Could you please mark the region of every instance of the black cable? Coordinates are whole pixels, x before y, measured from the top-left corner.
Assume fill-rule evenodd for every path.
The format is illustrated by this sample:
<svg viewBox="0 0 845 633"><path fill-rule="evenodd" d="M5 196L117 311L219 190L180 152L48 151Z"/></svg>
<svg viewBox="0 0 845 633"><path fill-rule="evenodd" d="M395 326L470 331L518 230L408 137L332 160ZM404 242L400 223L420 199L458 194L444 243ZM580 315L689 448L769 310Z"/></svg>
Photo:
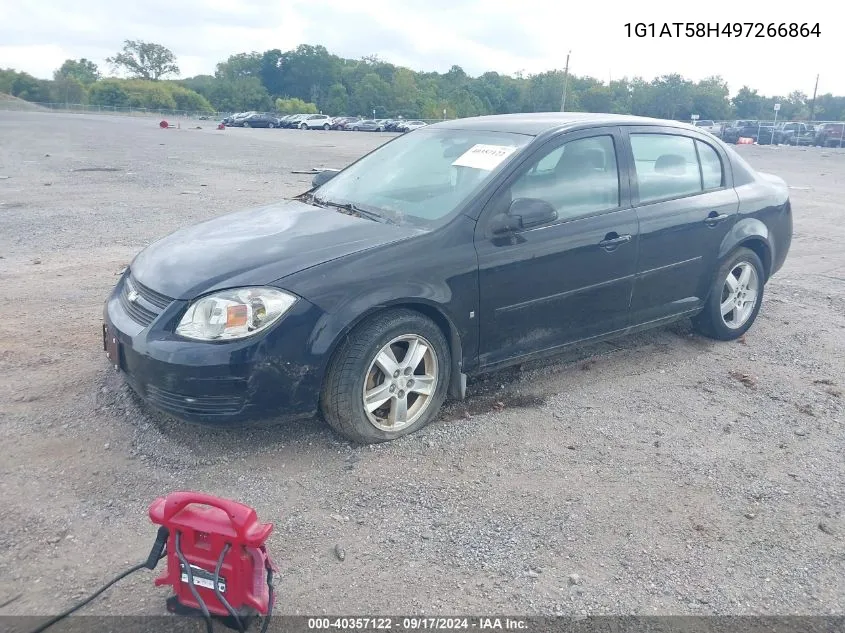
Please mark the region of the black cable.
<svg viewBox="0 0 845 633"><path fill-rule="evenodd" d="M267 570L268 596L268 611L264 619L260 633L266 633L268 629L273 609L274 599L273 574L272 568L268 565Z"/></svg>
<svg viewBox="0 0 845 633"><path fill-rule="evenodd" d="M144 561L126 570L113 579L82 601L63 612L53 617L49 620L29 633L41 633L58 622L86 605L119 581L131 574L141 569L148 568L148 561ZM158 561L167 554L162 553L158 559Z"/></svg>
<svg viewBox="0 0 845 633"><path fill-rule="evenodd" d="M241 621L238 615L225 598L219 588L220 571L225 557L231 547L231 543L225 543L224 548L219 557L215 569L213 582L214 584L214 592L220 602L227 610L237 626L239 633L245 633L245 630Z"/></svg>
<svg viewBox="0 0 845 633"><path fill-rule="evenodd" d="M210 614L205 603L199 595L194 583L193 576L190 567L181 550L181 531L177 530L175 538L175 552L182 566L184 567L188 581L189 588L194 598L197 602L205 619L207 633L213 633L213 627Z"/></svg>

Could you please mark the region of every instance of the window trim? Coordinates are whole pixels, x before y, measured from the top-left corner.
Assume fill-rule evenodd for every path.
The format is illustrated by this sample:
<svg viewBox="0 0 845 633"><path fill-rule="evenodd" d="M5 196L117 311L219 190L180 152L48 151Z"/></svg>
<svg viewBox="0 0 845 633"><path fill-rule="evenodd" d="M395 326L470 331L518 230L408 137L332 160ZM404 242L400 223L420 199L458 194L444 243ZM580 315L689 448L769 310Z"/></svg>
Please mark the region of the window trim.
<svg viewBox="0 0 845 633"><path fill-rule="evenodd" d="M489 229L490 221L498 198L522 176L530 171L531 167L526 170L526 165L534 164L567 143L588 138L603 136L609 136L614 146L617 172L618 192L618 204L611 208L575 217L560 219L552 223L515 232L517 235L555 227L578 221L621 211L631 207L630 189L629 158L625 148L625 140L618 126L599 126L562 132L538 144L533 150L528 145L522 160L515 164L510 172L486 199L478 219L479 234L488 239L495 238Z"/></svg>
<svg viewBox="0 0 845 633"><path fill-rule="evenodd" d="M624 145L630 167L629 180L631 203L636 208L689 198L732 188L732 172L729 171L730 161L723 152L698 131L666 126L629 125L623 127ZM636 163L631 142L631 135L646 135L649 134L677 136L693 140L699 167L699 174L702 190L688 194L671 196L652 200L641 201L639 197L639 183L636 170ZM715 151L720 160L722 167L722 185L717 188L703 189L703 172L697 146L694 141L699 141L706 144Z"/></svg>

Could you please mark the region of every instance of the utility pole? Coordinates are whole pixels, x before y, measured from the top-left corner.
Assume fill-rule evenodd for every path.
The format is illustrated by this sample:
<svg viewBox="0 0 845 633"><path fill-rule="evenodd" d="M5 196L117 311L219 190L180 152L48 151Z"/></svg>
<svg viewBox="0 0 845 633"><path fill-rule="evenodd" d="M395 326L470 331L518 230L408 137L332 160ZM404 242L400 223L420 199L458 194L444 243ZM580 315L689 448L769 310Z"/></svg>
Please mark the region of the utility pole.
<svg viewBox="0 0 845 633"><path fill-rule="evenodd" d="M814 120L814 112L819 78L819 74L817 74L813 95L810 108L810 114L809 118L811 122Z"/></svg>
<svg viewBox="0 0 845 633"><path fill-rule="evenodd" d="M566 63L564 74L564 81L561 106L560 112L565 112L566 95L567 92L568 74L569 61L571 53L571 49L567 54Z"/></svg>

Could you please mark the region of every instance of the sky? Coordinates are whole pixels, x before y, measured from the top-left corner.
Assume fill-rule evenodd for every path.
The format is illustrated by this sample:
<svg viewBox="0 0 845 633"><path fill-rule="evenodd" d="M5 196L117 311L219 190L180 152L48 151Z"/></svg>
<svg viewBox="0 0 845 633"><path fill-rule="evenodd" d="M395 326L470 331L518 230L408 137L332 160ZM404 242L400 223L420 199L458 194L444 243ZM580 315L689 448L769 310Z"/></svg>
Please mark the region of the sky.
<svg viewBox="0 0 845 633"><path fill-rule="evenodd" d="M845 18L845 8L840 2L817 3L809 10L791 3L712 0L708 2L605 0L599 3L534 0L143 0L139 2L112 0L0 0L0 68L9 67L47 79L67 58L87 57L109 72L105 59L119 51L125 39L140 39L165 45L177 55L182 77L214 73L215 65L232 54L278 48L284 51L303 44L322 44L331 52L350 59L370 55L417 70L445 72L455 63L472 76L491 70L506 74L528 74L563 68L570 50L570 71L578 76L589 75L605 81L638 75L648 80L660 75L677 72L694 81L717 73L727 81L732 94L745 84L767 95L784 95L796 89L811 95L819 73L819 93L845 94L841 28ZM820 38L629 37L625 23L688 23L707 21L711 24L744 22L820 24Z"/></svg>

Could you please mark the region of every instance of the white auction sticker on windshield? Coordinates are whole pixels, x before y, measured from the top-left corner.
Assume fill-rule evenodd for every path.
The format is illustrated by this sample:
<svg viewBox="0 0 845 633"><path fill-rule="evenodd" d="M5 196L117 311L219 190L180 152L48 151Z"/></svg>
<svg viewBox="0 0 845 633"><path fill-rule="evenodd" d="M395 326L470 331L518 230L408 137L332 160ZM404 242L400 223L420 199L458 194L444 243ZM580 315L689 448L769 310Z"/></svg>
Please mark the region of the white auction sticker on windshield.
<svg viewBox="0 0 845 633"><path fill-rule="evenodd" d="M482 170L491 171L517 150L517 147L496 145L476 144L468 150L452 163L453 166L457 166L468 167Z"/></svg>

